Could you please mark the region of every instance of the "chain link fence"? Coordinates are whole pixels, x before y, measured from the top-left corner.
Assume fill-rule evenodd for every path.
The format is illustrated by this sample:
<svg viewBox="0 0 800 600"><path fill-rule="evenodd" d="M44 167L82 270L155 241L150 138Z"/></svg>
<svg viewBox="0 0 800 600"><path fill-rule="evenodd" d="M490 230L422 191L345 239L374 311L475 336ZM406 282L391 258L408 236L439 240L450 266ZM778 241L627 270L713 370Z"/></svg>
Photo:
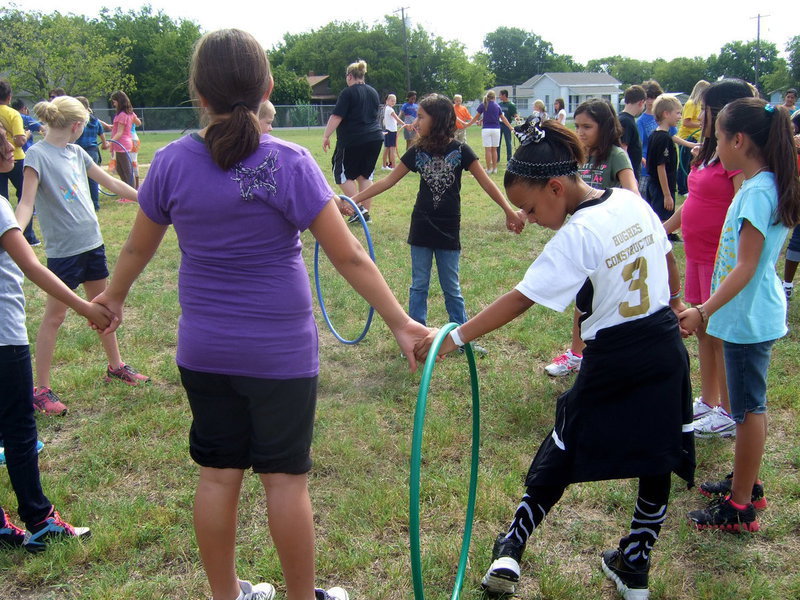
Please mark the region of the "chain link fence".
<svg viewBox="0 0 800 600"><path fill-rule="evenodd" d="M134 111L142 121L142 126L136 129L143 131L183 131L200 128L199 113L192 107L154 107L138 108L134 107ZM272 127L296 127L307 128L324 126L332 112L334 105L277 105L276 110L276 116ZM112 123L114 116L114 109L94 108L93 112L100 119L108 123Z"/></svg>

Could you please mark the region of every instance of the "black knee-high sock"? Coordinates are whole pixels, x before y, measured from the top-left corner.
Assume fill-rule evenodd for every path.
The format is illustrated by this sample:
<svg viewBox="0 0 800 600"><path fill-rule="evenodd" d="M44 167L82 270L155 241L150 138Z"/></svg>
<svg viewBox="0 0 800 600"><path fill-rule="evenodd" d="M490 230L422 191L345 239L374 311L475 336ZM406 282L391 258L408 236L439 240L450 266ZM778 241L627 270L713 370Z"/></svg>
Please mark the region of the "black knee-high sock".
<svg viewBox="0 0 800 600"><path fill-rule="evenodd" d="M528 538L563 494L565 487L555 486L529 486L516 511L506 537L515 539L524 545Z"/></svg>
<svg viewBox="0 0 800 600"><path fill-rule="evenodd" d="M635 567L642 568L648 564L650 553L660 533L661 528L666 516L670 490L670 474L639 478L639 490L629 534L620 540L619 548L628 562Z"/></svg>

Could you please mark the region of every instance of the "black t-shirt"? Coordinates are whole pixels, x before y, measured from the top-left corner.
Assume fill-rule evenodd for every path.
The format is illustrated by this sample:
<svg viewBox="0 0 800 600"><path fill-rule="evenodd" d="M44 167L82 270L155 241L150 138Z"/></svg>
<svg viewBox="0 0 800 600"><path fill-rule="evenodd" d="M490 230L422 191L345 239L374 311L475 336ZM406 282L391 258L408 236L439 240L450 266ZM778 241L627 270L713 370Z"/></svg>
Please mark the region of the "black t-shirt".
<svg viewBox="0 0 800 600"><path fill-rule="evenodd" d="M638 131L635 118L629 113L622 111L619 115L619 120L622 126L623 134L622 132L621 143L627 146L627 152L631 162L637 182L640 177L642 153L642 144Z"/></svg>
<svg viewBox="0 0 800 600"><path fill-rule="evenodd" d="M356 146L384 139L378 116L380 104L378 95L375 89L366 84L355 84L342 90L332 113L343 118L337 129L337 146L346 147Z"/></svg>
<svg viewBox="0 0 800 600"><path fill-rule="evenodd" d="M677 155L677 151L671 135L667 131L659 130L655 130L650 136L648 142L647 165L647 170L652 182L658 182L658 177L657 166L664 163L668 180L668 186L674 199L676 187Z"/></svg>
<svg viewBox="0 0 800 600"><path fill-rule="evenodd" d="M411 224L407 242L412 245L434 248L460 250L460 195L462 171L468 168L478 158L468 145L452 140L442 155L431 155L414 146L405 153L401 159L404 164L409 170L420 173L420 185L415 206L412 213Z"/></svg>

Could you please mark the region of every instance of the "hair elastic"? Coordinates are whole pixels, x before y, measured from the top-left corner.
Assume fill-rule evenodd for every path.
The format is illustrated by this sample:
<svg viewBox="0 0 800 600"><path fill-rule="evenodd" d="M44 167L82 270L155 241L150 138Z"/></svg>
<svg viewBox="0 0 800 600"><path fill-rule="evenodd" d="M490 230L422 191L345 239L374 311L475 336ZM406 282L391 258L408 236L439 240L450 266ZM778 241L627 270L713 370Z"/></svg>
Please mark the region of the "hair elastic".
<svg viewBox="0 0 800 600"><path fill-rule="evenodd" d="M773 113L775 112L775 106L769 103L766 103L764 107L765 111L772 114Z"/></svg>
<svg viewBox="0 0 800 600"><path fill-rule="evenodd" d="M532 179L549 179L554 177L567 176L571 176L578 173L578 164L576 160L568 161L563 161L548 163L533 163L521 161L513 157L508 163L507 172L511 173L515 175Z"/></svg>

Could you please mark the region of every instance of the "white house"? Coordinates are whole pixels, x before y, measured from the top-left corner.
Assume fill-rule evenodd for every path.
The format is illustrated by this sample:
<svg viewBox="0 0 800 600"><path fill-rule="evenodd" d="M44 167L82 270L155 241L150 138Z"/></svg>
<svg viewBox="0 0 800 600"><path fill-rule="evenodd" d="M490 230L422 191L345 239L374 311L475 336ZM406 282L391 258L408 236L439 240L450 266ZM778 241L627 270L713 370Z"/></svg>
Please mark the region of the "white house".
<svg viewBox="0 0 800 600"><path fill-rule="evenodd" d="M605 73L569 72L565 73L545 73L537 75L517 86L513 86L517 106L520 114L524 116L531 113L534 100L539 99L543 100L550 114L553 110L553 104L556 98L563 98L566 104L566 111L570 117L578 105L588 99L595 98L601 98L610 101L613 107L618 107L622 93L620 81Z"/></svg>

